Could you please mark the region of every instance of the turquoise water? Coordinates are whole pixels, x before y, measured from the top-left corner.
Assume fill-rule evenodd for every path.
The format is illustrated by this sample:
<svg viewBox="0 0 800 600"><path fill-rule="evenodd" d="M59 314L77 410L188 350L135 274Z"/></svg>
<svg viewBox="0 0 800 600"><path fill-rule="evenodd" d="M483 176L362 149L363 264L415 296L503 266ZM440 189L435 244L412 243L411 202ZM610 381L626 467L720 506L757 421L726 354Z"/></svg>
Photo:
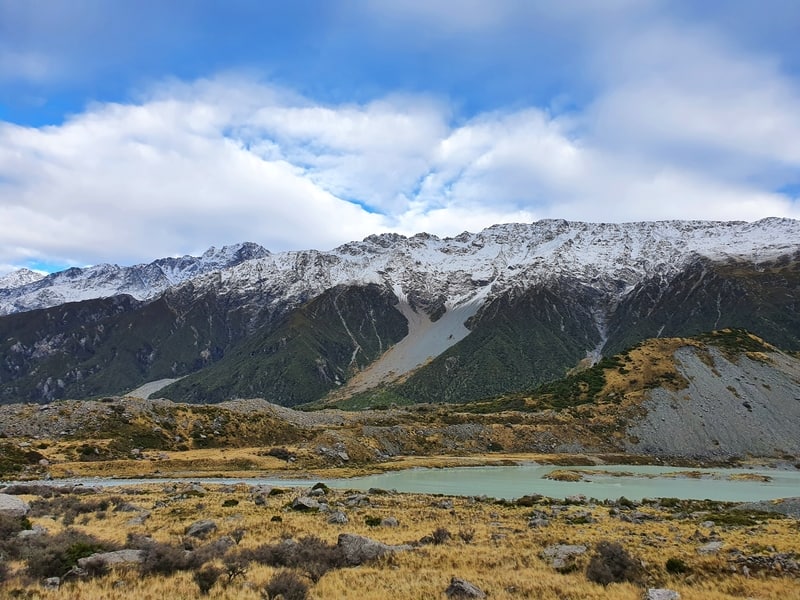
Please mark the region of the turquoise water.
<svg viewBox="0 0 800 600"><path fill-rule="evenodd" d="M579 494L598 499L614 499L624 496L635 501L643 498L669 497L741 502L800 496L800 471L763 468L747 469L691 469L667 466L606 465L598 467L575 467L571 469L582 471L602 471L629 473L633 475L617 477L601 473L587 476L584 482L561 482L542 478L551 471L571 468L548 465L525 464L517 466L463 467L436 469L412 469L349 479L321 479L332 488L367 490L372 487L407 492L470 496L483 496L511 499L530 494L537 494L557 498ZM251 478L247 479L195 478L190 481L226 484L241 482L253 485L264 484L279 486L307 486L317 480ZM173 481L164 479L104 479L86 478L77 480L62 480L54 483L78 483L95 486L137 485ZM770 482L730 480L729 476L743 473L763 475L772 478ZM668 478L663 475L690 472L703 472L701 479L682 476Z"/></svg>

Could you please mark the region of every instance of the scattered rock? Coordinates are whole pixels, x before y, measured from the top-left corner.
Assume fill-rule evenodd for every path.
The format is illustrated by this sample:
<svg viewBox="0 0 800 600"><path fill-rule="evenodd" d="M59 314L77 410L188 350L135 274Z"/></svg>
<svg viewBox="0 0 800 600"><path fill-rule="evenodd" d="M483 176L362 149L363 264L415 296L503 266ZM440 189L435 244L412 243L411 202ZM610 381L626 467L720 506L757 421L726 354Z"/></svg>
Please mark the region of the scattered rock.
<svg viewBox="0 0 800 600"><path fill-rule="evenodd" d="M77 563L80 568L85 569L87 565L96 564L101 564L107 567L114 566L140 564L143 560L144 551L133 549L124 549L117 551L98 553L93 554L88 557L78 559Z"/></svg>
<svg viewBox="0 0 800 600"><path fill-rule="evenodd" d="M291 505L291 509L298 511L318 511L320 508L320 503L316 499L306 496L301 496L294 499Z"/></svg>
<svg viewBox="0 0 800 600"><path fill-rule="evenodd" d="M47 534L47 529L41 526L37 525L29 529L18 532L16 537L22 539Z"/></svg>
<svg viewBox="0 0 800 600"><path fill-rule="evenodd" d="M452 577L450 583L445 592L448 598L456 600L475 598L486 598L486 595L483 591L473 584L463 579Z"/></svg>
<svg viewBox="0 0 800 600"><path fill-rule="evenodd" d="M343 533L338 536L337 544L343 553L346 562L351 566L357 566L376 559L386 554L404 550L410 550L412 547L408 545L402 545L392 546L361 536L353 534Z"/></svg>
<svg viewBox="0 0 800 600"><path fill-rule="evenodd" d="M341 511L335 511L329 516L327 522L330 524L338 524L343 525L349 523L349 520L345 513Z"/></svg>
<svg viewBox="0 0 800 600"><path fill-rule="evenodd" d="M127 521L127 526L136 526L143 525L145 522L151 515L150 511L142 511L139 515L133 517Z"/></svg>
<svg viewBox="0 0 800 600"><path fill-rule="evenodd" d="M724 544L720 541L711 541L698 548L697 551L700 554L707 555L712 554L716 554L720 551Z"/></svg>
<svg viewBox="0 0 800 600"><path fill-rule="evenodd" d="M650 588L646 591L645 600L680 600L680 594L677 592L672 590L661 588Z"/></svg>
<svg viewBox="0 0 800 600"><path fill-rule="evenodd" d="M371 507L371 502L368 496L363 494L352 494L354 495L347 496L344 500L345 505L349 507Z"/></svg>
<svg viewBox="0 0 800 600"><path fill-rule="evenodd" d="M30 509L29 505L27 503L15 496L7 494L0 494L0 515L4 515L12 517L23 517L27 515Z"/></svg>
<svg viewBox="0 0 800 600"><path fill-rule="evenodd" d="M217 530L217 524L212 520L199 520L187 527L185 531L186 535L203 539L208 535Z"/></svg>
<svg viewBox="0 0 800 600"><path fill-rule="evenodd" d="M45 579L43 583L43 587L48 590L56 590L60 587L61 579L58 577L51 577Z"/></svg>
<svg viewBox="0 0 800 600"><path fill-rule="evenodd" d="M587 547L583 545L576 545L559 544L546 547L541 553L542 558L549 561L552 567L559 571L565 571L572 570L575 566L576 558L587 551Z"/></svg>
<svg viewBox="0 0 800 600"><path fill-rule="evenodd" d="M115 507L114 512L138 512L142 511L142 508L135 505L131 503L125 502L120 504Z"/></svg>
<svg viewBox="0 0 800 600"><path fill-rule="evenodd" d="M444 499L433 503L433 506L440 509L449 510L453 509L454 505L452 500L448 499Z"/></svg>
<svg viewBox="0 0 800 600"><path fill-rule="evenodd" d="M542 516L532 516L528 522L528 526L531 528L541 528L546 527L550 525L550 521L546 518Z"/></svg>

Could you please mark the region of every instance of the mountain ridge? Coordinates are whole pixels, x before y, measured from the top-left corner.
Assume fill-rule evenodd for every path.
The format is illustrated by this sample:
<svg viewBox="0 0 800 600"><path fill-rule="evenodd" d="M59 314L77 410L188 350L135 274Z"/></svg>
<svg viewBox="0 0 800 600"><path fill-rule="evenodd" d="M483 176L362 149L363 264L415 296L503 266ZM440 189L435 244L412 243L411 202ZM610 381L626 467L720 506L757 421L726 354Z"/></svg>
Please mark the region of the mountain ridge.
<svg viewBox="0 0 800 600"><path fill-rule="evenodd" d="M100 299L84 310L81 302L0 316L4 362L0 367L0 398L46 401L66 395L118 393L156 379L185 377L163 391L170 399L204 402L282 390L281 397L268 399L296 405L315 401L334 389L351 395L402 378L396 391L408 401L470 401L505 391L519 391L560 376L584 360L591 362L650 337L691 335L721 327L745 327L789 350L800 349L800 221L774 218L753 222L664 221L627 224L596 224L551 220L525 224L503 224L445 239L430 235L379 234L326 251L313 250L271 253L252 243L224 253L224 259L176 268L186 279L147 299L112 304ZM285 381L289 363L299 388L288 394ZM382 342L365 354L358 351L375 336ZM81 271L70 273L86 290L91 289ZM261 352L258 340L269 340L270 353ZM211 380L228 382L211 394ZM333 297L353 299L337 307ZM270 378L242 375L270 372ZM362 389L347 387L360 378Z"/></svg>

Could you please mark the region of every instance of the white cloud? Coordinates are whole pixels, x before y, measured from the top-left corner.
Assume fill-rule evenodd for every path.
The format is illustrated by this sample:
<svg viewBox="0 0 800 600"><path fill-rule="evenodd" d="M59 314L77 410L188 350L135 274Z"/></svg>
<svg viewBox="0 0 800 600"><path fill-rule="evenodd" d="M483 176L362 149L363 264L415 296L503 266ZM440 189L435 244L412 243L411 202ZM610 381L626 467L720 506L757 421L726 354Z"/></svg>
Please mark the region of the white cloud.
<svg viewBox="0 0 800 600"><path fill-rule="evenodd" d="M424 230L443 236L483 228L494 223L549 218L598 221L673 219L756 219L768 216L800 217L797 201L774 190L796 183L800 157L800 88L771 56L750 54L708 28L688 28L661 18L628 36L610 37L607 30L593 33L597 58L586 63L601 87L586 108L558 116L534 105L484 112L461 121L452 105L423 95L388 95L363 103L325 104L247 76L226 75L192 82L169 81L146 92L133 104L95 104L58 127L30 128L0 123L0 261L9 265L40 258L80 264L110 260L130 263L250 239L275 250L314 247L323 249L388 228L408 234ZM460 27L470 29L483 6L475 5ZM569 10L558 18L580 20L580 14ZM503 11L488 27L502 27ZM433 3L430 10L444 10L444 4Z"/></svg>

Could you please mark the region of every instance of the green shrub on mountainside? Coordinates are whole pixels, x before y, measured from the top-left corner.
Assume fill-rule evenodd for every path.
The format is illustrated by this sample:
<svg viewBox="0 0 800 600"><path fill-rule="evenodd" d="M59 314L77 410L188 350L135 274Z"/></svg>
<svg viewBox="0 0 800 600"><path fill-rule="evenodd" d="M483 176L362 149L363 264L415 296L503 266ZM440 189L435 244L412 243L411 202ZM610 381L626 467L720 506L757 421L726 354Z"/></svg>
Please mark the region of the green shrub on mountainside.
<svg viewBox="0 0 800 600"><path fill-rule="evenodd" d="M274 402L288 406L311 402L343 383L356 372L377 358L391 345L408 335L407 319L395 308L396 298L378 285L356 287L342 286L329 290L289 315L281 325L260 335L256 333L215 364L162 390L161 395L176 401L203 402L217 402L232 398L264 397Z"/></svg>

